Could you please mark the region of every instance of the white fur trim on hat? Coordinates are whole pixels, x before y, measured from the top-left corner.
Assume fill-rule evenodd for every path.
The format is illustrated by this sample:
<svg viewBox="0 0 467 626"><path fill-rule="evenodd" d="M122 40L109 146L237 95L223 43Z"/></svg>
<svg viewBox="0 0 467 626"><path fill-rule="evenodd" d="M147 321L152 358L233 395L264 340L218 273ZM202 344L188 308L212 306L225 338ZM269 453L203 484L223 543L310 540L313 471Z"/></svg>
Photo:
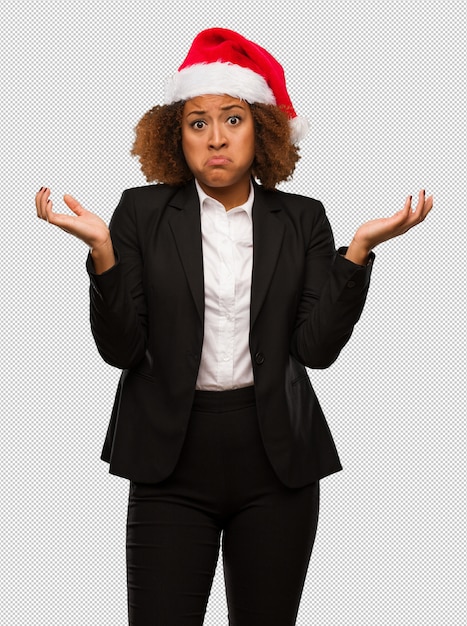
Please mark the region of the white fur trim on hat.
<svg viewBox="0 0 467 626"><path fill-rule="evenodd" d="M167 83L164 103L169 104L179 101L183 101L198 96L207 94L211 95L226 94L243 100L249 103L276 104L276 100L272 91L264 78L250 69L235 64L220 62L193 65L182 69L170 78Z"/></svg>

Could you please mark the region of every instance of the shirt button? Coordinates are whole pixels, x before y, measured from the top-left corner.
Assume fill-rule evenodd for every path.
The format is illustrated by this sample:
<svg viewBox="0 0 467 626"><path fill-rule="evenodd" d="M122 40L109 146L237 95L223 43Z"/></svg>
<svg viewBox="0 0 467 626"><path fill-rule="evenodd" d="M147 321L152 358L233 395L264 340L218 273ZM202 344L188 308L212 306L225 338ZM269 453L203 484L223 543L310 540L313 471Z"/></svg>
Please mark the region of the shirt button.
<svg viewBox="0 0 467 626"><path fill-rule="evenodd" d="M356 284L355 281L348 281L347 286L348 288L352 288L355 287Z"/></svg>
<svg viewBox="0 0 467 626"><path fill-rule="evenodd" d="M259 352L255 354L255 360L256 364L261 365L264 363L265 359L264 355L261 353Z"/></svg>

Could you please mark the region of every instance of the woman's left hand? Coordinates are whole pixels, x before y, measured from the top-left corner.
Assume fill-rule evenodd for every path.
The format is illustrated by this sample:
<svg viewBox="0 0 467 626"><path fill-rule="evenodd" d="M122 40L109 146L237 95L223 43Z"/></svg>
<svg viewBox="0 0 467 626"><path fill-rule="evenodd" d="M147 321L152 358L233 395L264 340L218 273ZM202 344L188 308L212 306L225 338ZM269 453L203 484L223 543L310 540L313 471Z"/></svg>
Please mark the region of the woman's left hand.
<svg viewBox="0 0 467 626"><path fill-rule="evenodd" d="M367 262L370 251L379 244L396 237L405 233L416 225L422 222L430 211L433 205L433 196L426 197L424 189L419 192L418 201L415 210L412 210L412 196L408 197L402 210L387 218L381 218L368 221L358 228L349 247L345 256L350 260L356 263L364 265Z"/></svg>

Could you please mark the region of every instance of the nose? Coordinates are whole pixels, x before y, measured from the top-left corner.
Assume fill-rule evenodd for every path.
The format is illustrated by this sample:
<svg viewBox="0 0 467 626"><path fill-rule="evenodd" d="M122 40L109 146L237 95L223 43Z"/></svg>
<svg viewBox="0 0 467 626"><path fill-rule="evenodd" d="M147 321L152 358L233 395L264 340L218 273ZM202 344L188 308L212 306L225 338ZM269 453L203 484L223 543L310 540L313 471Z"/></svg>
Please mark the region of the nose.
<svg viewBox="0 0 467 626"><path fill-rule="evenodd" d="M218 123L211 124L211 132L209 138L209 145L214 149L218 149L226 145L226 139L223 127L223 125Z"/></svg>

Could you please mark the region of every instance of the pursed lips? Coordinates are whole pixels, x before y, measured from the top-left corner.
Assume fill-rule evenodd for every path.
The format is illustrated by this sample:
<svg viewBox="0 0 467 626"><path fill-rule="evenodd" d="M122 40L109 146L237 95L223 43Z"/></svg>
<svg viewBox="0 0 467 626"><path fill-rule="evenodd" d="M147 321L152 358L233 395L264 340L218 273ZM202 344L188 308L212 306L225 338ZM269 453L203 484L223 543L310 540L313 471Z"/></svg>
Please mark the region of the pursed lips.
<svg viewBox="0 0 467 626"><path fill-rule="evenodd" d="M223 155L217 155L210 157L206 163L207 166L216 166L225 165L231 162L231 160L227 157Z"/></svg>

